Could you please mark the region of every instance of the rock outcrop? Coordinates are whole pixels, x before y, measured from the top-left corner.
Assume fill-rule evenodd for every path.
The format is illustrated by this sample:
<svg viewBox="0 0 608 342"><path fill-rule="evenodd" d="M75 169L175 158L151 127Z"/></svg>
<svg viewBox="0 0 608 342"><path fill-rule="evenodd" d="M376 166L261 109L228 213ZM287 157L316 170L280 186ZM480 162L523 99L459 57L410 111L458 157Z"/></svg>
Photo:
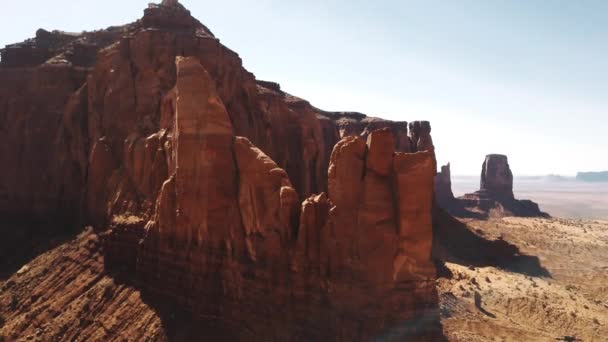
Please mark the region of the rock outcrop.
<svg viewBox="0 0 608 342"><path fill-rule="evenodd" d="M177 304L197 321L210 321L244 340L357 340L413 338L432 340L440 338L435 287L435 268L431 262L433 186L435 162L429 122L414 122L411 138L405 122L397 123L357 115L353 128L339 120L345 115L325 112L281 90L277 83L259 81L243 67L239 56L219 43L217 38L176 1L165 1L160 5L151 5L139 22L99 32L73 36L46 49L44 57L19 63L3 50L0 68L0 129L10 141L0 153L0 161L15 168L5 168L0 179L1 212L17 220L26 218L59 226L90 224L103 231L105 268L135 281L155 299ZM96 56L77 62L67 58L76 41L93 40L91 47Z"/></svg>
<svg viewBox="0 0 608 342"><path fill-rule="evenodd" d="M507 156L496 154L491 154L486 156L482 168L480 186L480 191L484 191L488 193L489 196L508 199L514 198L513 191L513 175L509 166Z"/></svg>
<svg viewBox="0 0 608 342"><path fill-rule="evenodd" d="M415 146L410 139L408 135L408 123L404 121L400 121L396 122L373 117L368 117L363 114L355 112L326 112L322 111L321 114L324 117L330 118L337 123L339 133L339 137L343 138L347 136L360 136L366 139L370 132L379 129L388 128L393 132L394 138L395 149L400 152L412 152L416 151Z"/></svg>
<svg viewBox="0 0 608 342"><path fill-rule="evenodd" d="M452 191L451 178L451 173L450 164L442 166L440 170L435 177L435 199L437 204L443 208L448 208L453 206L456 200Z"/></svg>
<svg viewBox="0 0 608 342"><path fill-rule="evenodd" d="M480 190L455 199L452 195L449 165L442 167L441 173L436 176L435 183L435 192L438 205L453 215L461 217L471 217L480 218L510 216L537 217L548 217L546 213L542 212L537 204L529 200L516 200L513 193L513 175L506 155L491 154L486 156L482 166L480 186Z"/></svg>
<svg viewBox="0 0 608 342"><path fill-rule="evenodd" d="M313 195L301 205L286 172L246 138L233 137L227 113L213 88L208 74L195 58L178 59L175 111L172 136L174 147L167 159L175 160L176 166L162 187L153 219L148 223L141 243L132 245L130 250L138 250L138 255L124 264L137 263L136 273L142 284L155 294L175 301L200 317L220 317L219 325L231 325L241 339L254 338L261 340L368 340L387 334L392 337L407 336L430 338L437 334L434 284L435 270L430 257L432 234L431 214L434 158L428 151L412 154L394 152L394 138L389 128L369 133L367 145L361 137L345 137L334 147L328 173L328 194Z"/></svg>

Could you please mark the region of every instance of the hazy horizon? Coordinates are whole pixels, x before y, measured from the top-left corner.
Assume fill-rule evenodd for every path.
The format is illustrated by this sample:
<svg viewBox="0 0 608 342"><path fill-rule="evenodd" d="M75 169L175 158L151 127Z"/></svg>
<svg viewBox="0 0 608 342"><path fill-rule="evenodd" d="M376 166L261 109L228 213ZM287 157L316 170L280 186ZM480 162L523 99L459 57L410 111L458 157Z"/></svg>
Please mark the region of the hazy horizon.
<svg viewBox="0 0 608 342"><path fill-rule="evenodd" d="M608 43L608 2L594 0L580 1L480 1L386 1L381 4L358 1L310 1L305 3L264 0L254 4L244 1L205 1L181 0L183 4L227 46L240 54L246 68L260 79L278 82L285 91L305 99L321 109L356 111L393 120L431 120L439 164L451 162L453 175L478 175L486 153L507 154L515 175L575 174L580 171L608 170L608 161L601 157L608 148L608 125L604 119L608 111ZM148 1L69 2L65 0L46 2L23 0L4 3L4 16L0 33L0 46L33 37L38 28L78 31L98 29L128 23L140 18Z"/></svg>

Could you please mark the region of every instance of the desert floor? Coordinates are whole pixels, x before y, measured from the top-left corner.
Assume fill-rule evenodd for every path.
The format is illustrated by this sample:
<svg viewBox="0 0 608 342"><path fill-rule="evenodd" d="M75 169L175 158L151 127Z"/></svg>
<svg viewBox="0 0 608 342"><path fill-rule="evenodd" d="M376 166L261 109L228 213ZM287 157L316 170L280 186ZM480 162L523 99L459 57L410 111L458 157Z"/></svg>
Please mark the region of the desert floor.
<svg viewBox="0 0 608 342"><path fill-rule="evenodd" d="M453 277L443 277L438 280L442 320L445 333L450 341L608 341L608 221L589 220L518 218L505 218L497 220L484 221L468 220L464 222L478 235L489 240L503 240L517 247L521 255L537 256L542 270L532 270L519 269L515 271L490 266L476 267L452 263L445 263Z"/></svg>

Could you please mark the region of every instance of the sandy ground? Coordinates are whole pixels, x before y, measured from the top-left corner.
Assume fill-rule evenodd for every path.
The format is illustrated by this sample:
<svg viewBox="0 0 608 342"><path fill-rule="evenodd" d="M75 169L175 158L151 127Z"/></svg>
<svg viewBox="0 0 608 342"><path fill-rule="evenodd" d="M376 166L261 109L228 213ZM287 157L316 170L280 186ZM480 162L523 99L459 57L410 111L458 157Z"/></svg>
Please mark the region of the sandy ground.
<svg viewBox="0 0 608 342"><path fill-rule="evenodd" d="M450 263L445 264L453 274L452 278L439 278L438 285L440 294L442 319L445 333L450 341L551 341L560 340L593 341L608 341L608 221L593 221L553 219L505 218L497 220L483 221L472 220L466 221L471 230L489 240L502 239L518 247L521 253L538 257L542 266L549 272L550 277L534 277L493 267L473 267Z"/></svg>

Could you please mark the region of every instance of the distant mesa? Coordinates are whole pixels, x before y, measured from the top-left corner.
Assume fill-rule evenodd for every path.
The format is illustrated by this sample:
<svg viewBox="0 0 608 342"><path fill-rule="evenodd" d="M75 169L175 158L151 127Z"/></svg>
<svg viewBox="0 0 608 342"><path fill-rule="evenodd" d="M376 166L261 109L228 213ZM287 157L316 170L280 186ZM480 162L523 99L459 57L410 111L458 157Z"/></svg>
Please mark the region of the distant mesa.
<svg viewBox="0 0 608 342"><path fill-rule="evenodd" d="M608 171L602 171L598 172L581 172L577 173L576 178L577 180L585 182L608 182Z"/></svg>
<svg viewBox="0 0 608 342"><path fill-rule="evenodd" d="M487 155L482 166L480 187L480 191L485 193L492 197L506 199L514 199L513 188L513 175L509 165L507 155L491 154Z"/></svg>
<svg viewBox="0 0 608 342"><path fill-rule="evenodd" d="M548 217L548 214L541 211L537 203L527 200L519 200L515 198L513 191L513 174L509 165L507 156L498 154L491 154L486 156L482 166L480 185L480 189L474 193L466 194L458 198L454 198L451 188L450 171L450 165L444 166L437 175L435 181L435 196L437 204L453 215L461 217L470 217L481 218L510 216L533 217Z"/></svg>

